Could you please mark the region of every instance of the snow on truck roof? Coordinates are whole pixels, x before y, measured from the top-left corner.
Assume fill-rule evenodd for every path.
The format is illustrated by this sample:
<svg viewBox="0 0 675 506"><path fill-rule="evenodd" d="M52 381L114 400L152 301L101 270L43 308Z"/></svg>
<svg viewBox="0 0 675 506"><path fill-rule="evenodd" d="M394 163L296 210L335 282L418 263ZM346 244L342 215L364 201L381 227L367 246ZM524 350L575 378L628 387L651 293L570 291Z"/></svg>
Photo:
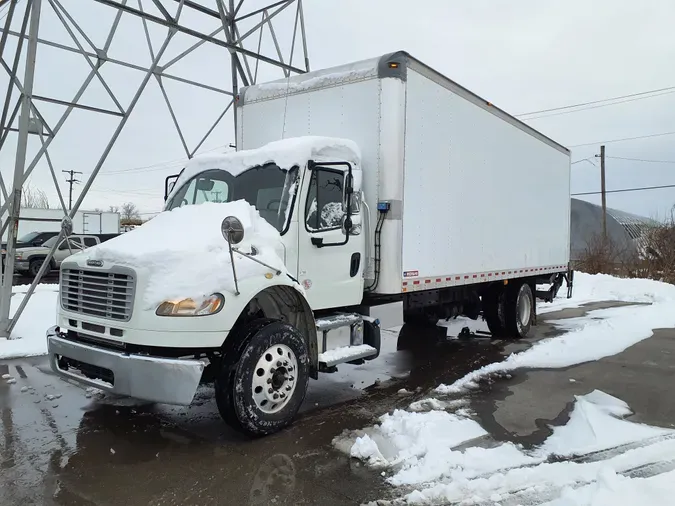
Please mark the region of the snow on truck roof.
<svg viewBox="0 0 675 506"><path fill-rule="evenodd" d="M225 170L235 176L250 168L273 162L281 169L288 170L295 166L302 166L312 159L325 161L331 159L351 162L360 165L361 155L360 149L355 142L345 139L326 137L307 136L305 137L290 138L272 142L260 148L219 154L208 154L196 156L188 162L168 197L167 202L172 198L174 193L189 180L202 171L218 168Z"/></svg>
<svg viewBox="0 0 675 506"><path fill-rule="evenodd" d="M237 101L239 105L282 97L289 95L376 78L396 78L406 82L409 68L495 115L569 156L569 149L464 87L433 68L404 51L399 51L374 58L291 76L287 78L259 84L240 89Z"/></svg>

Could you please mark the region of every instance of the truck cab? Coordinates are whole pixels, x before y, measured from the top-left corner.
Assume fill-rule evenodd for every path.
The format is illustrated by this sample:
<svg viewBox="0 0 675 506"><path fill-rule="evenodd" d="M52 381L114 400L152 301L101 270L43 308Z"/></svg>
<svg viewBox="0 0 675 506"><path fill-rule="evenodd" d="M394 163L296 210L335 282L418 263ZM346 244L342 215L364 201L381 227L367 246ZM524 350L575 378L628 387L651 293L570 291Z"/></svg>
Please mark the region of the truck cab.
<svg viewBox="0 0 675 506"><path fill-rule="evenodd" d="M352 152L342 158L319 157L286 170L271 162L248 168L234 175L226 166L218 167L218 163L189 177L183 177L167 200L165 209L169 210L188 205L198 205L205 202L230 202L244 200L257 209L261 217L277 230L281 238L286 269L304 288L309 305L314 310L359 305L363 295L363 265L365 240L362 231L360 172L356 153Z"/></svg>

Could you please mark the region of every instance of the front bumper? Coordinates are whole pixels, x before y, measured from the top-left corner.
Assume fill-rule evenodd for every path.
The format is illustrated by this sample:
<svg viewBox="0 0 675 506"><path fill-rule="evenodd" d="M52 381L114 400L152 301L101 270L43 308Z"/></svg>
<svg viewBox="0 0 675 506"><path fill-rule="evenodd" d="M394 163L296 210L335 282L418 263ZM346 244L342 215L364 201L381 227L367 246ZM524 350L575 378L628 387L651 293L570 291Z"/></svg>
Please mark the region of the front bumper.
<svg viewBox="0 0 675 506"><path fill-rule="evenodd" d="M164 358L118 352L65 339L57 327L52 327L47 331L48 351L51 368L56 374L116 395L125 396L153 402L178 405L189 405L193 399L205 366L204 362L197 360ZM87 370L88 376L82 372Z"/></svg>

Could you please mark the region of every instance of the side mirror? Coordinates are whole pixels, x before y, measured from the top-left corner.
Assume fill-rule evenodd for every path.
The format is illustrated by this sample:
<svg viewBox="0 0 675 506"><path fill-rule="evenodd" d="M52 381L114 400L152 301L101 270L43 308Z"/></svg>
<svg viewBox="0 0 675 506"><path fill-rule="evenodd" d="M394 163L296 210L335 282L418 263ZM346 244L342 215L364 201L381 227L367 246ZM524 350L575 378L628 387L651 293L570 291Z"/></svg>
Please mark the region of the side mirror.
<svg viewBox="0 0 675 506"><path fill-rule="evenodd" d="M240 220L233 216L228 216L222 221L221 228L221 232L223 236L228 242L231 245L239 244L244 238L244 228Z"/></svg>

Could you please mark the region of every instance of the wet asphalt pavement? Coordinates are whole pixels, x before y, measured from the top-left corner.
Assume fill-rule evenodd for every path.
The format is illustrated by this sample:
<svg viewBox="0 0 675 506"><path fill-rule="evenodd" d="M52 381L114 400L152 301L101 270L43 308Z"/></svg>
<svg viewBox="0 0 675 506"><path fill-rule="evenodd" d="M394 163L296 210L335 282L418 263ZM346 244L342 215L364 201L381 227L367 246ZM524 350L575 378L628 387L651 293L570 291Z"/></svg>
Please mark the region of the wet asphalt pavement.
<svg viewBox="0 0 675 506"><path fill-rule="evenodd" d="M529 339L515 343L477 339L443 342L438 331L407 327L383 333L383 350L379 358L361 366L341 365L338 372L312 381L299 419L289 429L267 438L250 440L229 429L218 416L211 388L202 386L190 408L138 404L130 400L93 396L83 388L52 376L44 357L0 362L0 375L9 374L16 379L15 385L0 380L0 506L29 505L216 505L357 504L391 496L393 492L379 473L334 450L330 441L347 429L357 429L372 424L377 416L427 396L439 383L450 383L477 367L503 359L505 354L524 349L540 338L555 336L559 332L545 321L580 316L588 310L614 306L609 303L545 314ZM549 424L565 423L576 394L585 394L597 388L626 401L636 411L635 420L670 427L675 421L675 405L669 388L675 378L675 332L669 328L613 357L565 369L516 371L511 378L489 382L470 394L471 407L481 424L495 440L509 440L528 445L539 443L550 434ZM380 318L392 327L399 323L396 307ZM413 393L407 396L397 393L402 387Z"/></svg>

